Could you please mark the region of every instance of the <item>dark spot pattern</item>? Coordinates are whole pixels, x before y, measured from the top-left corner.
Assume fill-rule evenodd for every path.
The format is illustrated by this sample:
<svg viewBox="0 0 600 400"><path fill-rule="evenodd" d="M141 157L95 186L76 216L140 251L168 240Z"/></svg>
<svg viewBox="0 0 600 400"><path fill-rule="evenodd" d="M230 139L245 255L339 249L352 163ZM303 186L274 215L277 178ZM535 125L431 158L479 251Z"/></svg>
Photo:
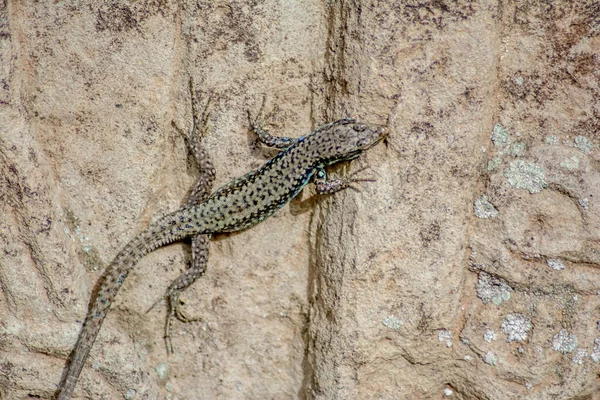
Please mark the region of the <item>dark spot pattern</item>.
<svg viewBox="0 0 600 400"><path fill-rule="evenodd" d="M260 223L286 204L317 174L317 191L321 193L331 193L349 186L344 180L327 181L324 168L329 165L354 158L384 138L386 133L381 127L355 123L354 119L343 119L320 127L310 134L296 139L270 137L273 142L285 149L258 169L230 182L209 195L215 173L207 154L195 144L195 125L192 134L193 147L199 156L198 163L203 172L186 205L179 210L165 216L154 223L145 231L128 243L108 267L79 337L59 396L61 400L70 397L107 312L118 290L131 269L145 255L159 247L193 236L192 249L195 266L189 269L168 288L167 295L170 311L167 327L174 312L180 290L186 287L205 271L210 234L239 231Z"/></svg>

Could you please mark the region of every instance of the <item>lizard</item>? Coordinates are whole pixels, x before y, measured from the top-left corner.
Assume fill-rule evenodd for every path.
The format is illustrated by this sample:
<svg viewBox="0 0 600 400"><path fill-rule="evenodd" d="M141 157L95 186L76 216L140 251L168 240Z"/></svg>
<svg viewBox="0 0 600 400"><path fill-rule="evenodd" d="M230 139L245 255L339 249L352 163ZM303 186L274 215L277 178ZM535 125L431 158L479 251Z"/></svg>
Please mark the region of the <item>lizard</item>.
<svg viewBox="0 0 600 400"><path fill-rule="evenodd" d="M388 131L384 126L358 122L351 118L344 118L321 126L305 136L293 138L270 135L261 118L265 100L256 119L252 120L249 113L250 127L262 143L281 151L259 168L229 182L210 194L215 176L215 170L206 152L200 145L198 130L200 120L195 109L193 85L191 81L193 124L190 145L199 157L201 176L187 203L180 209L165 216L150 224L147 229L134 238L118 253L102 275L95 297L91 300L88 312L58 390L58 400L70 399L84 365L110 307L120 287L132 269L142 257L158 248L186 238L192 238L192 266L171 284L165 294L169 310L165 327L165 338L168 352L172 351L169 338L169 327L173 316L185 321L190 319L179 309L179 294L205 272L209 242L212 234L236 232L247 229L265 220L291 200L310 182L314 182L317 195L331 194L350 187L356 182L371 180L351 178L355 174L339 179L328 179L325 167L341 162L352 160L387 137ZM207 130L208 115L206 110L201 120L204 124L203 133Z"/></svg>

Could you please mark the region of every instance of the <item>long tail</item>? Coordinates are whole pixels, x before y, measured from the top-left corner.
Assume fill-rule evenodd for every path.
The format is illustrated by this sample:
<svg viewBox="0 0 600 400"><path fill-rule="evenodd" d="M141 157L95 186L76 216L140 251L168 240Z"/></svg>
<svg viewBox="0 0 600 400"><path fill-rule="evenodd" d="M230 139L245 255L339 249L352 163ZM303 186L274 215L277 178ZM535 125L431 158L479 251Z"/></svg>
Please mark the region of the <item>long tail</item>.
<svg viewBox="0 0 600 400"><path fill-rule="evenodd" d="M92 346L94 343L112 302L129 272L143 256L164 245L204 232L208 227L200 226L196 223L192 223L188 220L192 207L177 211L162 218L153 224L145 231L128 243L107 268L102 278L102 282L84 323L79 337L71 356L71 361L64 377L57 400L68 400L71 396Z"/></svg>

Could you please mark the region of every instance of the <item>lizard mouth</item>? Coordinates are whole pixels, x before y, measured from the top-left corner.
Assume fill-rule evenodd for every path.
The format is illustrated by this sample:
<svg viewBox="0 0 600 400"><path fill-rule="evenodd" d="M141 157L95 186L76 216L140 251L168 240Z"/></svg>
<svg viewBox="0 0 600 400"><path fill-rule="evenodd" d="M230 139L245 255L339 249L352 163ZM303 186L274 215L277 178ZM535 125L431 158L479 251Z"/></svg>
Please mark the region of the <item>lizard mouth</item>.
<svg viewBox="0 0 600 400"><path fill-rule="evenodd" d="M382 126L380 126L373 130L372 136L372 140L361 148L361 150L366 150L374 146L383 140L386 139L389 133L389 130Z"/></svg>
<svg viewBox="0 0 600 400"><path fill-rule="evenodd" d="M379 138L378 142L384 139L389 135L389 131L386 127L382 126L380 126L376 131L376 132L379 136Z"/></svg>

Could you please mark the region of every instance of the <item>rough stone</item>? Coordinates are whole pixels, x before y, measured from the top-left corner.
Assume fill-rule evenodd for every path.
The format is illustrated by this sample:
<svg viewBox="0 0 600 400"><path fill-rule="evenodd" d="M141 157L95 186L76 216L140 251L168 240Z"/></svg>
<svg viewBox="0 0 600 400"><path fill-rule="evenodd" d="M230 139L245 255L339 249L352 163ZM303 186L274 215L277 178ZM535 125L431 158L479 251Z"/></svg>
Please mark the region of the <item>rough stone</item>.
<svg viewBox="0 0 600 400"><path fill-rule="evenodd" d="M2 2L0 18L0 398L51 398L61 377L101 272L123 245L156 218L182 205L198 171L186 147L191 121L187 79L194 77L200 107L214 94L207 146L217 168L217 186L262 164L274 152L259 148L248 131L246 111L257 111L266 92L268 106L279 105L271 133L298 137L327 121L348 116L389 126L390 138L361 159L328 171L332 177L369 165L366 175L377 180L333 196L316 197L311 188L272 218L246 232L214 238L207 274L184 294L186 311L201 321L173 324L175 354L167 358L163 339L164 303L145 313L190 261L189 244L170 245L145 257L127 279L103 327L75 392L76 398L202 398L413 399L453 398L462 399L532 399L592 399L600 392L597 314L600 304L600 148L600 10L597 0L569 1L302 1L123 1L85 4L71 0L56 2ZM497 330L511 313L531 322L525 342L485 341L487 330ZM481 302L483 272L510 288ZM484 195L494 204L495 218L476 217L473 204ZM569 267L555 272L546 260L560 260Z"/></svg>

